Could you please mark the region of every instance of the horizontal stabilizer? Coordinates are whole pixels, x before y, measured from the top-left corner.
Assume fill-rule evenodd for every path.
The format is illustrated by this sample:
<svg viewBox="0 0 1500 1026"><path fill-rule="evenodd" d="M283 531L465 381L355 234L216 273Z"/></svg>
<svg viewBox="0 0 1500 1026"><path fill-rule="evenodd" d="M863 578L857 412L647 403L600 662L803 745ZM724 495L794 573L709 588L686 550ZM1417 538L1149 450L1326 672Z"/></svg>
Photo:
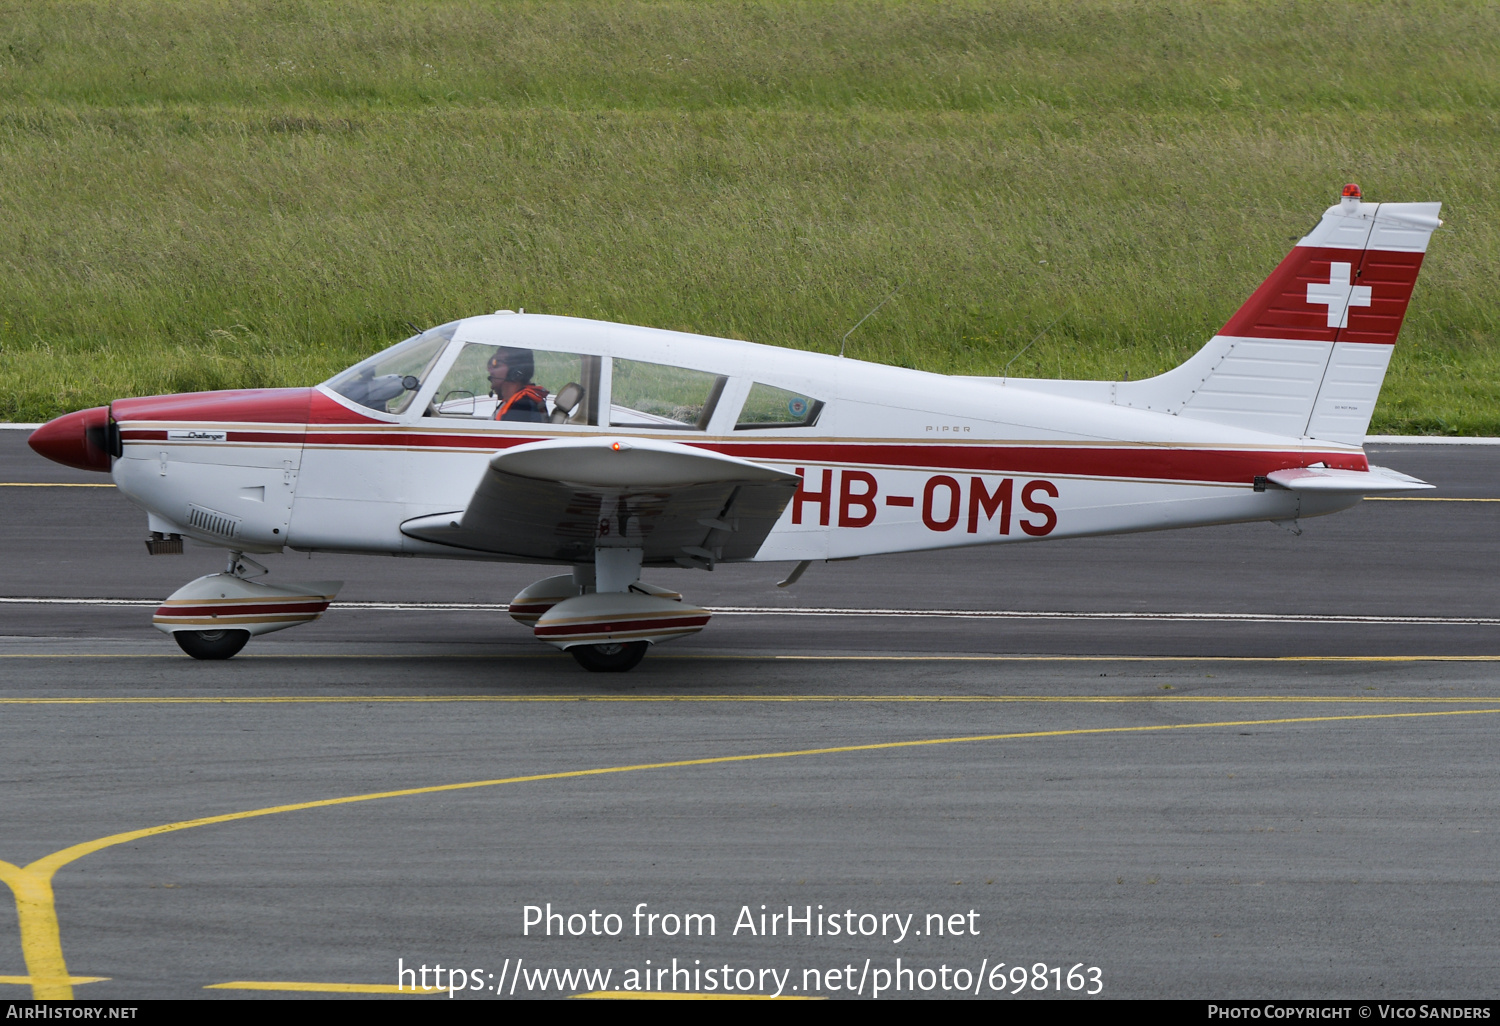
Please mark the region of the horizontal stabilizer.
<svg viewBox="0 0 1500 1026"><path fill-rule="evenodd" d="M1416 478L1385 468L1371 466L1368 472L1317 467L1280 470L1266 476L1271 484L1294 491L1369 495L1433 489L1433 485Z"/></svg>

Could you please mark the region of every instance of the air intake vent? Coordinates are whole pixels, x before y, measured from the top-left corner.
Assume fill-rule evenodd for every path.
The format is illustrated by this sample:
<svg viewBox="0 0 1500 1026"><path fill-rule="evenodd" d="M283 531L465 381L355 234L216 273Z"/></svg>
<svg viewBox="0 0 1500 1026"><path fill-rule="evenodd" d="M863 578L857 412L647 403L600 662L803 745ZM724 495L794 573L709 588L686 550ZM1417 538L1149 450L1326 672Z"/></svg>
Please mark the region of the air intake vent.
<svg viewBox="0 0 1500 1026"><path fill-rule="evenodd" d="M237 534L242 519L190 503L188 510L188 526L207 533L231 539Z"/></svg>

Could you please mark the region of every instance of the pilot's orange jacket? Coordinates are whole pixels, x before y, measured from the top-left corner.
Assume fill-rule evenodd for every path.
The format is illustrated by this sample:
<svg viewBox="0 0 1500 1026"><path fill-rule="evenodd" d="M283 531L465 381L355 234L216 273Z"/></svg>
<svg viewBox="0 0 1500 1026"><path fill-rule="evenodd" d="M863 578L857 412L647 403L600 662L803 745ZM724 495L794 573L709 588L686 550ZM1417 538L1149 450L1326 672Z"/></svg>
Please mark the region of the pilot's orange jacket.
<svg viewBox="0 0 1500 1026"><path fill-rule="evenodd" d="M535 384L528 384L519 391L501 403L496 412L494 420L544 421L547 419L546 403L547 390Z"/></svg>

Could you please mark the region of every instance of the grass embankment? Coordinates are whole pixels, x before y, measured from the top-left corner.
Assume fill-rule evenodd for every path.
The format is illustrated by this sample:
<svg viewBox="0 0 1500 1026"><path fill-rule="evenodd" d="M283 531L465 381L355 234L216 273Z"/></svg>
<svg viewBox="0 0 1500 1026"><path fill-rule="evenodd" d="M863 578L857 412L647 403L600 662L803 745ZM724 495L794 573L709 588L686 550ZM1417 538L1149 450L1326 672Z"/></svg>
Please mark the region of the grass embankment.
<svg viewBox="0 0 1500 1026"><path fill-rule="evenodd" d="M1046 333L1009 368L1014 375L1141 378L1178 363L1221 325L1349 179L1374 199L1443 200L1450 227L1435 237L1372 430L1500 434L1500 320L1495 301L1500 8L1484 4L769 3L431 4L265 2L0 3L0 419L37 419L127 394L313 382L421 326L504 306L686 329L825 351L898 282L902 292L850 338L850 356L950 372L997 373L1046 327Z"/></svg>

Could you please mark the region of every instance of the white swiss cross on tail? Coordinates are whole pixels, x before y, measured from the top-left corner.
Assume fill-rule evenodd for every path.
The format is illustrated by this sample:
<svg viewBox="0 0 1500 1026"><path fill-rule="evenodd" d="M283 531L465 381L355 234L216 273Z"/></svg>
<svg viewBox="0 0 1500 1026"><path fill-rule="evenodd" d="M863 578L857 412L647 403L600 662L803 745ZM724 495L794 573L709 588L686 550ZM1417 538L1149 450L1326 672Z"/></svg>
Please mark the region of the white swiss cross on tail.
<svg viewBox="0 0 1500 1026"><path fill-rule="evenodd" d="M1348 326L1349 306L1367 307L1371 305L1372 288L1368 286L1351 286L1352 264L1345 262L1333 262L1330 266L1330 281L1326 284L1308 283L1306 299L1309 305L1327 304L1327 326L1331 328L1344 328Z"/></svg>

